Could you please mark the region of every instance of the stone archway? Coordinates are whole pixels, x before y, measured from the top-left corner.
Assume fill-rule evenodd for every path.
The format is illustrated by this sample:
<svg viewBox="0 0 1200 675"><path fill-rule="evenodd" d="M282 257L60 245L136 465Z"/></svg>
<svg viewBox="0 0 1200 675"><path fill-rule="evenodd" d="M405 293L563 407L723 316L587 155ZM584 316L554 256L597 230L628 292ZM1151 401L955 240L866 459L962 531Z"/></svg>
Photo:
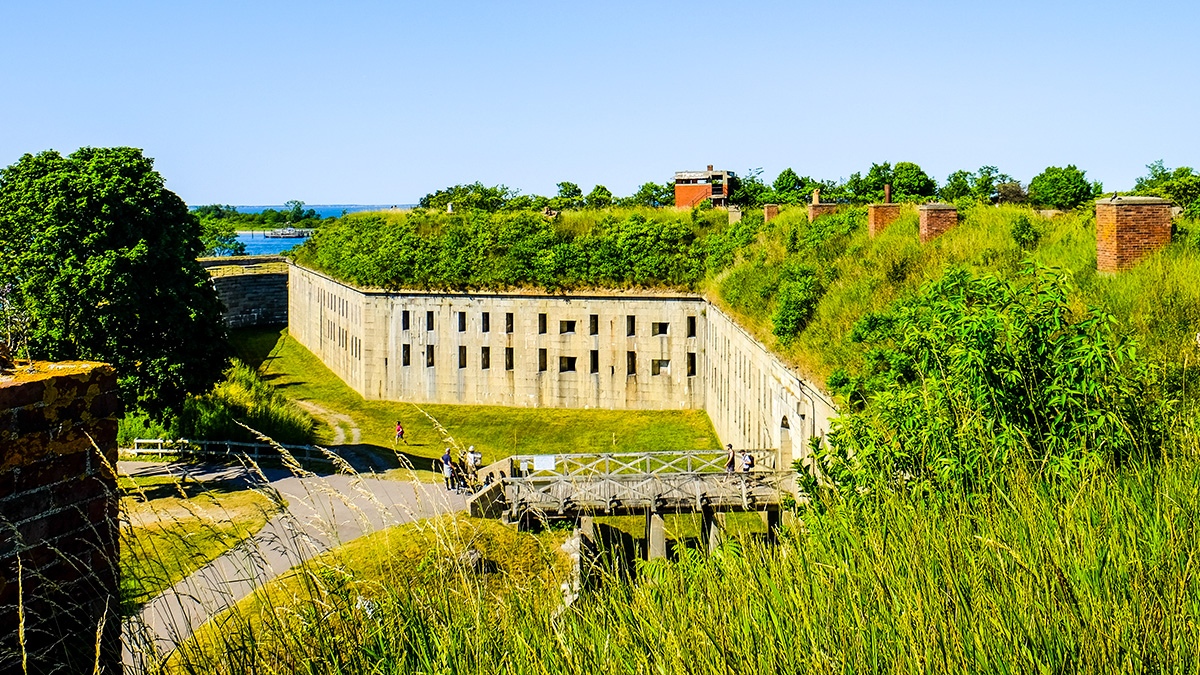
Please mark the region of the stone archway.
<svg viewBox="0 0 1200 675"><path fill-rule="evenodd" d="M788 418L785 416L781 419L779 436L780 440L778 455L779 459L777 469L783 471L790 469L793 461L793 455L791 435L791 430Z"/></svg>

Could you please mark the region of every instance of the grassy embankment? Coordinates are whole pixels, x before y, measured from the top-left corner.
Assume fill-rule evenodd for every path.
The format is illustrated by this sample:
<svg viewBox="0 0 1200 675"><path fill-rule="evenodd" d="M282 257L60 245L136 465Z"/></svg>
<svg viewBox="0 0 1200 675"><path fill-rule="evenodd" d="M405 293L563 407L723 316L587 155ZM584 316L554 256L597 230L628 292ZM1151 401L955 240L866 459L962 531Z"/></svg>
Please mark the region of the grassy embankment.
<svg viewBox="0 0 1200 675"><path fill-rule="evenodd" d="M122 476L120 480L122 521L120 546L121 594L122 613L130 614L143 604L260 530L276 510L264 494L229 483L200 483L169 477L136 477Z"/></svg>
<svg viewBox="0 0 1200 675"><path fill-rule="evenodd" d="M461 447L473 445L484 455L484 464L515 454L531 454L608 451L716 449L720 445L704 411L624 411L523 408L431 404L419 406L402 402L366 400L346 385L305 348L281 330L239 331L235 337L244 358L261 361L260 372L265 381L292 400L315 403L336 414L348 416L361 432L360 447L387 459L397 450L419 471L431 470L433 460L441 456L448 443L429 418L436 419ZM394 446L395 421L402 421L408 443ZM318 441L329 443L334 430L326 424L318 430Z"/></svg>

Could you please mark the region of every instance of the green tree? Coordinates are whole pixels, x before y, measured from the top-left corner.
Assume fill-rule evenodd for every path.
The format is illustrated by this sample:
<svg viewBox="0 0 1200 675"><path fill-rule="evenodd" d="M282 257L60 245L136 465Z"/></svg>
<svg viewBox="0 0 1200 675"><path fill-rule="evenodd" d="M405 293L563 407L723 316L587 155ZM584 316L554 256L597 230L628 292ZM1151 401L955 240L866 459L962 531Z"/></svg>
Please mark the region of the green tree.
<svg viewBox="0 0 1200 675"><path fill-rule="evenodd" d="M1200 177L1191 167L1182 167L1172 170L1165 168L1162 159L1146 166L1149 175L1137 179L1134 191L1135 194L1163 197L1171 200L1177 206L1200 215Z"/></svg>
<svg viewBox="0 0 1200 675"><path fill-rule="evenodd" d="M946 182L938 191L939 196L943 201L952 202L975 193L972 185L976 176L970 171L960 170L953 173L948 176Z"/></svg>
<svg viewBox="0 0 1200 675"><path fill-rule="evenodd" d="M166 189L150 158L133 148L83 148L66 157L52 151L26 156L0 172L0 276L14 286L13 299L31 320L28 337L33 356L53 360L87 359L111 362L117 370L123 399L155 416L179 406L186 394L206 392L221 376L230 356L220 303L204 269L195 260L202 250L199 223L179 197Z"/></svg>
<svg viewBox="0 0 1200 675"><path fill-rule="evenodd" d="M606 208L612 205L613 201L612 193L603 185L597 185L588 195L586 199L587 208L598 209Z"/></svg>
<svg viewBox="0 0 1200 675"><path fill-rule="evenodd" d="M582 191L577 184L569 182L561 182L557 184L558 190L558 195L550 200L550 208L557 210L583 208L585 202Z"/></svg>
<svg viewBox="0 0 1200 675"><path fill-rule="evenodd" d="M1078 169L1072 164L1064 168L1049 167L1029 182L1028 199L1036 204L1065 210L1074 209L1085 202L1098 196L1102 190L1100 182L1090 183L1086 180L1085 172Z"/></svg>
<svg viewBox="0 0 1200 675"><path fill-rule="evenodd" d="M761 179L762 168L756 168L747 170L746 177L739 177L730 172L729 199L730 203L745 208L754 208L766 203L772 191Z"/></svg>
<svg viewBox="0 0 1200 675"><path fill-rule="evenodd" d="M652 182L648 182L641 185L631 197L619 199L618 204L622 206L642 206L660 208L674 205L674 182L669 182L663 186Z"/></svg>
<svg viewBox="0 0 1200 675"><path fill-rule="evenodd" d="M927 175L917 164L910 162L898 162L893 169L891 180L894 199L918 199L932 197L936 192L936 182ZM882 199L882 193L878 196Z"/></svg>
<svg viewBox="0 0 1200 675"><path fill-rule="evenodd" d="M200 239L203 246L202 256L246 255L246 245L238 240L234 222L228 219L214 218L200 218Z"/></svg>

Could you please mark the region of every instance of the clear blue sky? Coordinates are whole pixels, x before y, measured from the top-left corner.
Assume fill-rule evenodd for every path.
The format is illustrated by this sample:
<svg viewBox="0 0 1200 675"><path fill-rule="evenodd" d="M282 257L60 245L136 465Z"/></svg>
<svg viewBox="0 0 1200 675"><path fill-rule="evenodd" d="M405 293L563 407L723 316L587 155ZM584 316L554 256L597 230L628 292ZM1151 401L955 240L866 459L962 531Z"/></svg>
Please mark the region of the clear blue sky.
<svg viewBox="0 0 1200 675"><path fill-rule="evenodd" d="M124 144L145 149L171 188L189 203L407 203L446 185L478 181L552 195L557 181L605 185L620 196L644 181L666 182L675 171L713 165L741 173L758 166L769 181L785 167L819 178L841 178L881 161L914 161L941 182L953 170L991 164L1025 182L1047 166L1073 163L1110 189L1129 188L1151 160L1200 168L1200 2L821 2L228 2L42 2L7 2L0 74L0 164L9 165L26 152Z"/></svg>

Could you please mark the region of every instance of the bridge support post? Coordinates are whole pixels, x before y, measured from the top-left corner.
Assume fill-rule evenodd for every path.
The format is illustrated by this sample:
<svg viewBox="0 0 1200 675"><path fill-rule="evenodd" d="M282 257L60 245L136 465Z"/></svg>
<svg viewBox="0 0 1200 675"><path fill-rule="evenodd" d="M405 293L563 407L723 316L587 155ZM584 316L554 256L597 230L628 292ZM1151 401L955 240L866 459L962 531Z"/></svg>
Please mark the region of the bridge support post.
<svg viewBox="0 0 1200 675"><path fill-rule="evenodd" d="M647 560L653 560L659 558L665 558L667 554L667 547L664 518L661 514L648 510L646 518Z"/></svg>
<svg viewBox="0 0 1200 675"><path fill-rule="evenodd" d="M723 538L726 522L726 513L715 513L711 506L704 506L701 513L702 519L701 535L706 542L707 549L709 553L715 552L719 546Z"/></svg>
<svg viewBox="0 0 1200 675"><path fill-rule="evenodd" d="M777 510L760 511L760 516L766 526L766 541L769 545L774 546L778 544L778 529L780 525L780 512Z"/></svg>
<svg viewBox="0 0 1200 675"><path fill-rule="evenodd" d="M594 589L596 570L599 564L600 550L596 540L596 534L594 520L592 516L584 516L580 518L579 533L580 538L579 557L579 576L581 589L587 590Z"/></svg>

